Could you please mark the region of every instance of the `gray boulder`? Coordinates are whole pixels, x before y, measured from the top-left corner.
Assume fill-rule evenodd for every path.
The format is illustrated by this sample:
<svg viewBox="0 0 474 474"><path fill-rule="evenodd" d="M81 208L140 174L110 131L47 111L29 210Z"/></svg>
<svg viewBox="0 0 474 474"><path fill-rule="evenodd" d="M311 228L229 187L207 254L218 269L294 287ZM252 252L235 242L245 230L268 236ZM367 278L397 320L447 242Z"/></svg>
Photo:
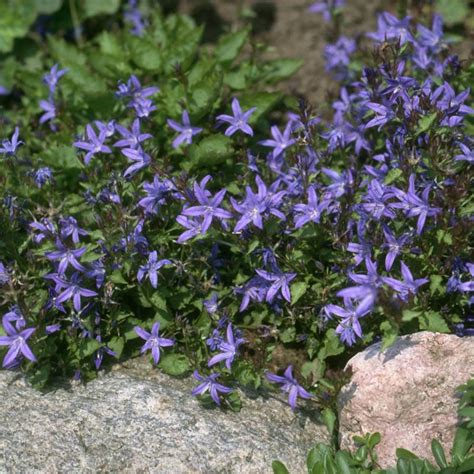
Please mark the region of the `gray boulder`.
<svg viewBox="0 0 474 474"><path fill-rule="evenodd" d="M316 442L328 440L328 432L317 420L317 413L313 404L293 415L283 398L270 394L267 398L243 396L243 407L240 413L203 408L189 392L195 384L193 380L171 378L152 368L141 360L136 360L119 367L84 386L80 385L62 388L43 394L33 389L16 373L0 371L0 472L17 473L95 473L99 472L152 473L270 473L272 460L278 459L286 463L292 472L304 472L305 457L309 448Z"/></svg>
<svg viewBox="0 0 474 474"><path fill-rule="evenodd" d="M474 372L474 338L426 332L400 337L393 346L381 353L379 344L375 344L353 357L346 366L354 372L350 381L341 391L338 399L341 448L353 449L352 436L379 431L383 440L377 449L380 465L385 468L395 464L395 448L402 447L433 461L431 453L431 440L436 437L449 451L452 445L457 422L457 405L456 388L470 379Z"/></svg>

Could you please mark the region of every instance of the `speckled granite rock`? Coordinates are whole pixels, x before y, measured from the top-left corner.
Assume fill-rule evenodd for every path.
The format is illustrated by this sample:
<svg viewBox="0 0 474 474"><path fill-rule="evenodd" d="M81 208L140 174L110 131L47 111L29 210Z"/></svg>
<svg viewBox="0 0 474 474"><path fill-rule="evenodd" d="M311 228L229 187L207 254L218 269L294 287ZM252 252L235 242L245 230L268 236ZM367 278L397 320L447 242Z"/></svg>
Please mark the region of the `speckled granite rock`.
<svg viewBox="0 0 474 474"><path fill-rule="evenodd" d="M380 344L375 344L352 358L346 366L352 368L353 374L350 382L342 390L338 399L340 423L340 441L343 448L353 448L352 437L357 434L379 431L382 436L382 441L377 450L380 464L385 468L394 464L396 448L402 447L410 450L421 456L432 459L430 445L432 438L436 438L449 449L452 445L457 419L457 408L456 387L466 382L474 372L474 338L460 338L454 335L424 332L412 335L400 337L392 347L380 354Z"/></svg>
<svg viewBox="0 0 474 474"><path fill-rule="evenodd" d="M189 393L194 384L190 379L174 379L160 373L139 361L131 361L85 386L76 386L42 394L29 387L18 374L0 371L0 472L25 473L94 473L98 472L155 473L271 473L271 461L279 459L286 463L292 472L305 472L304 463L307 452L314 442L328 439L326 428L316 422L317 414L314 410L293 414L284 401L271 395L267 399L243 397L243 407L240 413L224 412L217 409L204 409Z"/></svg>

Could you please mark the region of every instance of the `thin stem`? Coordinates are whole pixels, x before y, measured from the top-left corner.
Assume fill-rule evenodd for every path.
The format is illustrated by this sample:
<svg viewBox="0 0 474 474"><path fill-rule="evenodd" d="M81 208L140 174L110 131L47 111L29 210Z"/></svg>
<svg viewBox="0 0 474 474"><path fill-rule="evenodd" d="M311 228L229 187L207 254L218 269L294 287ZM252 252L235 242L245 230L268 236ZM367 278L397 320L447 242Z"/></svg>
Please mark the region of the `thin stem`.
<svg viewBox="0 0 474 474"><path fill-rule="evenodd" d="M78 15L75 3L75 0L69 0L69 7L72 21L73 25L74 33L75 40L79 47L82 47L83 43L81 32L81 26Z"/></svg>

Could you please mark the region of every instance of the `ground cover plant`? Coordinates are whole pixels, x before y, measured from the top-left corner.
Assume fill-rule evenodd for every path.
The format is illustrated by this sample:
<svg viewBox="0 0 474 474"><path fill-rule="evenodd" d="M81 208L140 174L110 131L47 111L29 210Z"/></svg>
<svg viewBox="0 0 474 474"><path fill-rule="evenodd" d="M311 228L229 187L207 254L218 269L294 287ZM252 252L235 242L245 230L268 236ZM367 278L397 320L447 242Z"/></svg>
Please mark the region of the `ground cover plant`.
<svg viewBox="0 0 474 474"><path fill-rule="evenodd" d="M40 388L59 375L86 381L111 362L147 352L158 368L172 375L194 374L197 383L193 393L205 402L239 409L237 386L280 387L294 410L300 397L326 406L325 419L331 421L330 402L344 376L330 377L351 355L380 338L387 347L397 335L426 330L472 334L470 307L474 268L471 262L473 128L470 92L474 66L452 55L441 16L421 13L415 18L382 13L376 30L357 40L340 35L342 3L319 2L312 10L336 21L327 50L327 69L340 84L339 95L326 107L319 103L320 117L308 103L278 94L274 85L294 72L300 64L296 59L264 60L263 51L249 29L229 32L213 44L202 44L202 29L186 16L165 15L145 2L47 2L31 2L29 16L20 18L15 9L26 2L7 2L5 18L20 24L1 33L1 208L0 273L2 317L0 348L4 369L20 369Z"/></svg>

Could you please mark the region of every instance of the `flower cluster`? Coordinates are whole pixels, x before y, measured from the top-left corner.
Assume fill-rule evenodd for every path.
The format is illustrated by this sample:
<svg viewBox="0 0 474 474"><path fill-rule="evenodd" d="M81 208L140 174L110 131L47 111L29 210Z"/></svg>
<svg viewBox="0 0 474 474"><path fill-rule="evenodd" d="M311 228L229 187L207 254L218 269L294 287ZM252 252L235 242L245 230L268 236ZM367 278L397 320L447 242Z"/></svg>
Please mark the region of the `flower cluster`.
<svg viewBox="0 0 474 474"><path fill-rule="evenodd" d="M379 16L378 30L359 40L375 48L373 61L367 66L356 41L343 35L326 47L327 71L340 81L339 92L323 120L303 101L281 121L265 112L278 106L272 93L263 93L253 102L241 82L268 75L269 67L256 74L252 61L230 66L231 60L218 47L214 66L210 55L198 56L188 22L163 22L163 36L172 28L183 28L190 40L176 49L163 40L164 56L144 55L137 45L129 62L113 61L107 56L122 48L106 34L96 39L107 70L91 60L91 78L100 69L107 87L98 82L86 98L63 95L60 120L55 121L61 76L86 86L83 73L54 64L43 80L50 90L39 123L51 121L55 129L43 133L46 146L27 127L11 126L0 150L7 164L0 174L8 189L2 199L0 222L5 229L5 242L0 245L0 282L4 309L0 344L7 347L2 364L8 368L46 360L56 374L88 374L89 364L98 371L106 354L112 358L129 357L150 351L154 362L175 375L196 370L194 396L209 395L216 404L233 397L237 384L251 384L258 388L264 381L280 384L294 410L298 398L313 398L293 376L309 372L288 366L282 377L262 370L271 356L270 347L292 343L307 354L313 380L322 377L328 356L341 354L346 346L364 345L380 337L390 340L399 332L425 329L471 335L469 309L473 301L473 267L467 235L472 226L472 176L473 148L469 74L456 57L450 55L440 16L433 17L430 28L385 12ZM124 11L126 22L133 26L134 44L147 48L146 24L136 2L130 1ZM328 20L340 16L344 1L323 1L310 7ZM22 186L23 177L33 178L35 186ZM46 165L30 171L35 159ZM30 118L32 124L38 121L37 109Z"/></svg>

